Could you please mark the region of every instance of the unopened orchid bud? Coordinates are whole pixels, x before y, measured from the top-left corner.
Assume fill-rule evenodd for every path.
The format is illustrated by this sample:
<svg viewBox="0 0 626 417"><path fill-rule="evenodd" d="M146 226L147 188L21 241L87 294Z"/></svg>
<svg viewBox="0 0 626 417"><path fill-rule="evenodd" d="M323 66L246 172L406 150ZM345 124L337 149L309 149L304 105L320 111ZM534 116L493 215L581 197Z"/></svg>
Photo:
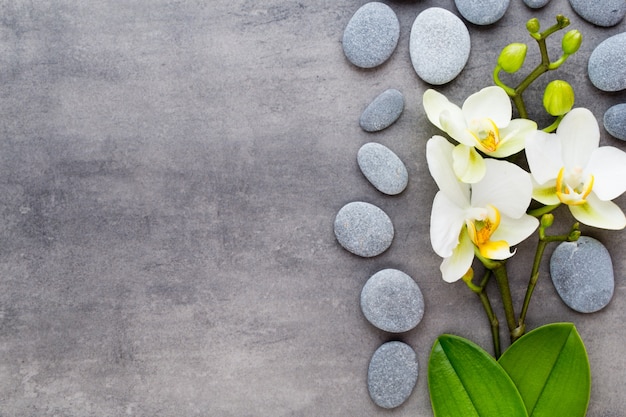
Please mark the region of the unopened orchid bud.
<svg viewBox="0 0 626 417"><path fill-rule="evenodd" d="M540 23L538 19L537 18L533 18L529 20L528 20L526 24L526 27L529 32L529 33L534 34L539 32L540 28Z"/></svg>
<svg viewBox="0 0 626 417"><path fill-rule="evenodd" d="M550 213L547 213L542 216L540 221L541 227L546 228L547 228L551 227L554 221L554 215Z"/></svg>
<svg viewBox="0 0 626 417"><path fill-rule="evenodd" d="M564 53L568 55L572 55L580 48L583 38L582 33L577 30L572 30L567 32L564 36L562 40L562 48Z"/></svg>
<svg viewBox="0 0 626 417"><path fill-rule="evenodd" d="M548 84L544 92L543 103L544 107L548 113L554 116L561 116L569 112L574 105L575 97L573 89L569 83L561 80L554 80Z"/></svg>
<svg viewBox="0 0 626 417"><path fill-rule="evenodd" d="M504 48L501 52L497 62L500 67L507 73L513 73L519 70L522 66L525 60L527 49L527 45L522 43L511 43Z"/></svg>

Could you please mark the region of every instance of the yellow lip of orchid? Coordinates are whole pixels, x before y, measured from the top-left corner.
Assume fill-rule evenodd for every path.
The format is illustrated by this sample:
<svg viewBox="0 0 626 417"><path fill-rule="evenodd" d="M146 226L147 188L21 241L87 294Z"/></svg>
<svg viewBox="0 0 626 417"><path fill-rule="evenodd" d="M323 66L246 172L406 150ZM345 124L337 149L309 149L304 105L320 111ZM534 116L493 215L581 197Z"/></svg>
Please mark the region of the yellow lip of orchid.
<svg viewBox="0 0 626 417"><path fill-rule="evenodd" d="M468 219L466 223L468 234L471 240L479 250L483 257L492 258L494 254L498 253L504 250L509 251L509 244L505 241L492 241L491 237L498 227L501 220L500 212L493 205L489 205L483 209L473 209L472 217L475 219Z"/></svg>
<svg viewBox="0 0 626 417"><path fill-rule="evenodd" d="M582 169L578 168L574 169L566 179L565 176L565 167L562 167L560 170L556 179L556 192L557 196L562 203L572 206L582 205L587 202L587 198L593 189L594 179L593 175L589 174L585 180L582 179Z"/></svg>
<svg viewBox="0 0 626 417"><path fill-rule="evenodd" d="M491 153L496 151L501 141L499 129L494 121L489 118L485 118L481 119L476 119L471 121L468 131L475 138L477 147L482 151L486 153Z"/></svg>

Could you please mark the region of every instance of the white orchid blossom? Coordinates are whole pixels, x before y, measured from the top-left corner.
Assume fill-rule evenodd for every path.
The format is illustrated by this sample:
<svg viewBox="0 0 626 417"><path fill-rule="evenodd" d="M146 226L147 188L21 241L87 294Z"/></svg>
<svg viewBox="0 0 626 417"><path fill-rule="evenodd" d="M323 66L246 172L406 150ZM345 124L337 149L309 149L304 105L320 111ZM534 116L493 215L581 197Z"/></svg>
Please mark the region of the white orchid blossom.
<svg viewBox="0 0 626 417"><path fill-rule="evenodd" d="M485 174L486 169L485 162L479 151L490 157L501 158L512 155L524 149L526 138L537 130L537 126L535 122L525 119L517 119L511 120L512 114L511 102L507 94L501 87L491 86L483 89L467 98L461 108L450 102L443 94L431 89L427 90L423 96L423 105L429 120L459 143L454 149L453 158L453 167L456 175L462 182L473 183L480 181Z"/></svg>
<svg viewBox="0 0 626 417"><path fill-rule="evenodd" d="M618 230L626 227L626 218L618 205L610 201L626 191L626 153L616 148L608 146L599 147L600 134L597 121L591 112L584 108L576 108L567 113L554 134L537 131L535 135L527 140L526 154L535 185L532 198L544 204L549 205L562 203L567 204L574 218L584 224L598 228Z"/></svg>
<svg viewBox="0 0 626 417"><path fill-rule="evenodd" d="M440 267L444 281L453 282L461 278L470 268L474 258L474 251L476 247L482 257L495 260L506 259L513 255L509 247L526 239L538 227L538 220L526 214L532 192L532 182L529 174L517 166L509 162L492 159L485 159L485 174L481 180L474 184L468 184L458 180L452 166L454 146L441 136L434 136L427 142L427 159L430 172L440 190L435 196L431 214L430 234L432 247L436 253L444 259Z"/></svg>

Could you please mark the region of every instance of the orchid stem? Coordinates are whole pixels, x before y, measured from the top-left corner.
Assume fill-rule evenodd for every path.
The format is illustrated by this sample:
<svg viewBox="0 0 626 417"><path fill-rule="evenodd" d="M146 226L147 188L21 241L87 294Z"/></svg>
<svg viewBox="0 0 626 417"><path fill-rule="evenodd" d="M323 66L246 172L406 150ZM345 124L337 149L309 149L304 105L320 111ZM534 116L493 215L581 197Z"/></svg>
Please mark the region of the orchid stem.
<svg viewBox="0 0 626 417"><path fill-rule="evenodd" d="M468 279L464 278L464 280L470 289L479 296L484 309L490 323L494 353L495 358L498 359L501 355L499 327L499 321L493 310L488 296L485 289L491 275L491 271L487 269L484 277L479 285L476 285L471 282L471 277Z"/></svg>

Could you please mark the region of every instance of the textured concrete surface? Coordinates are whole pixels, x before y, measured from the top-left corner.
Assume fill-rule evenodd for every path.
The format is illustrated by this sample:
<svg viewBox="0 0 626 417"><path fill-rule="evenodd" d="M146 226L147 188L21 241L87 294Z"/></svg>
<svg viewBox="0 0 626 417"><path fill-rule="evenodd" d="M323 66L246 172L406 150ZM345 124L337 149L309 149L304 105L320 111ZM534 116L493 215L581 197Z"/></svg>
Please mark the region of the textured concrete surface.
<svg viewBox="0 0 626 417"><path fill-rule="evenodd" d="M444 284L428 239L428 218L435 187L425 165L425 140L438 131L427 122L419 101L426 86L413 72L408 51L410 26L419 12L434 4L456 12L453 0L387 1L401 20L399 47L387 63L373 70L358 70L344 57L340 41L347 21L365 1L210 0L0 1L0 416L431 416L425 370L429 350L438 333L454 332L489 347L489 331L478 301L462 284ZM558 298L544 267L529 316L530 328L551 321L574 321L589 349L594 383L588 417L624 417L626 302L625 233L584 230L608 246L614 260L616 287L613 301L599 313L584 315L572 312ZM599 120L608 107L626 101L626 93L603 94L592 86L585 73L588 55L603 39L626 30L624 21L614 28L597 28L576 17L565 0L553 0L545 9L532 10L514 0L504 18L492 27L468 26L473 40L469 64L455 81L438 89L457 102L491 82L491 70L499 49L510 42L527 40L523 22L536 15L547 26L558 12L568 15L586 37L583 48L558 74L575 85L578 105L590 108ZM368 277L383 268L397 268L416 278L425 296L426 316L415 330L393 337L374 329L360 313L359 294ZM386 412L372 403L367 392L367 367L372 354L383 343L393 339L405 341L417 351L421 371L414 395L400 408ZM360 199L382 207L394 221L396 236L391 248L379 257L364 260L340 248L333 235L333 217L344 204ZM357 149L369 141L378 141L396 152L409 168L409 186L403 194L392 198L377 192L357 169ZM407 104L401 119L387 130L372 135L361 130L357 121L366 104L389 87L403 92ZM510 266L515 299L523 295L533 245L524 244ZM602 132L602 145L626 146ZM528 93L529 102L541 96L538 88ZM531 44L529 61L538 55ZM616 201L626 209L626 197Z"/></svg>

